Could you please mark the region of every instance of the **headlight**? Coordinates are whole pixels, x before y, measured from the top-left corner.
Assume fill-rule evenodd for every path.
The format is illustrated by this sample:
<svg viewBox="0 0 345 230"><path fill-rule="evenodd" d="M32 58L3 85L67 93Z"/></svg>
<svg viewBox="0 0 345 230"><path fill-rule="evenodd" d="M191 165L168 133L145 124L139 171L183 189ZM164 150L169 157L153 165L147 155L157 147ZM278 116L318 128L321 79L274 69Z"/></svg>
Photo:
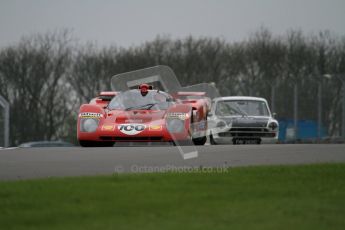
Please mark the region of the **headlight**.
<svg viewBox="0 0 345 230"><path fill-rule="evenodd" d="M278 124L276 122L273 122L269 123L268 127L273 131L277 129L278 128Z"/></svg>
<svg viewBox="0 0 345 230"><path fill-rule="evenodd" d="M95 132L98 126L99 120L97 119L87 118L89 119L82 119L80 124L80 128L82 132L89 132L87 133Z"/></svg>
<svg viewBox="0 0 345 230"><path fill-rule="evenodd" d="M177 119L171 119L167 120L167 128L170 133L179 133L183 131L185 126L185 124L183 120Z"/></svg>

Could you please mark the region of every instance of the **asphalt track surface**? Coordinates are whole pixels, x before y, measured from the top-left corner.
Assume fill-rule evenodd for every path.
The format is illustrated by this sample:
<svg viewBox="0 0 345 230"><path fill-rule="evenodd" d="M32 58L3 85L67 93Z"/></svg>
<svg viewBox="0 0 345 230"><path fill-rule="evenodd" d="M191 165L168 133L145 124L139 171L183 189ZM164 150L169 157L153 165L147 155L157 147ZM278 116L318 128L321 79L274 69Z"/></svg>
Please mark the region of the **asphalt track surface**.
<svg viewBox="0 0 345 230"><path fill-rule="evenodd" d="M186 171L197 168L203 168L206 172L209 166L220 170L225 167L247 166L258 165L272 165L303 164L327 162L345 162L345 144L296 144L286 145L272 144L270 145L230 145L202 146L196 147L198 153L198 157L192 159L184 160L178 148L173 146L135 147L85 148L78 147L62 148L26 148L4 149L0 150L0 180L11 180L54 177L100 175L126 172L127 173L156 172L169 170L172 171ZM195 147L190 147L191 151Z"/></svg>

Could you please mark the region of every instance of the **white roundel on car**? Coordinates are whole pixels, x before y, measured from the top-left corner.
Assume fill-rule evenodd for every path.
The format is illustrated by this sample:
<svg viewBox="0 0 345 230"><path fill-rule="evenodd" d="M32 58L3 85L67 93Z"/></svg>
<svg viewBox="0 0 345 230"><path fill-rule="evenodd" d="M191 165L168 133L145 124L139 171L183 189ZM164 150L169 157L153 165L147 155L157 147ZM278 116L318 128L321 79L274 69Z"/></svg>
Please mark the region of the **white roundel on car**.
<svg viewBox="0 0 345 230"><path fill-rule="evenodd" d="M119 131L127 135L135 135L140 133L146 129L146 125L142 124L119 124L117 127Z"/></svg>

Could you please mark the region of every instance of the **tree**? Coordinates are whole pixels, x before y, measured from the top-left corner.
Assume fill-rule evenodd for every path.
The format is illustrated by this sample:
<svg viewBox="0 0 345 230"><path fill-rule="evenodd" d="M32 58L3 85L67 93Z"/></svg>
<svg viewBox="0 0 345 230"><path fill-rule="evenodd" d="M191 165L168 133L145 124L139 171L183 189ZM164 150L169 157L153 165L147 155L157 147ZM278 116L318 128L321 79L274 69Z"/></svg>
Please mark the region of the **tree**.
<svg viewBox="0 0 345 230"><path fill-rule="evenodd" d="M18 144L22 142L34 140L48 140L57 138L69 113L66 109L74 106L69 97L70 93L69 85L66 82L66 75L70 68L71 50L69 43L71 42L68 31L64 31L49 33L42 35L39 34L23 38L18 45L8 47L1 51L0 56L0 77L2 84L0 93L7 97L11 105L11 136L12 144Z"/></svg>

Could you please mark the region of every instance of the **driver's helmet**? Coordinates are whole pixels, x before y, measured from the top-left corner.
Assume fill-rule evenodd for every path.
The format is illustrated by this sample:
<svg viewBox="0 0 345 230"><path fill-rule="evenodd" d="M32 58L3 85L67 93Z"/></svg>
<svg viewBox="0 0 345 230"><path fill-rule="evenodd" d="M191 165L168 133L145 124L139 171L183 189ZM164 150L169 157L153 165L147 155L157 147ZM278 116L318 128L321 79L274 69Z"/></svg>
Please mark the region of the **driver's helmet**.
<svg viewBox="0 0 345 230"><path fill-rule="evenodd" d="M138 89L140 90L141 94L143 97L147 95L150 89L151 91L153 87L150 85L146 84L142 84L140 85L139 85Z"/></svg>

